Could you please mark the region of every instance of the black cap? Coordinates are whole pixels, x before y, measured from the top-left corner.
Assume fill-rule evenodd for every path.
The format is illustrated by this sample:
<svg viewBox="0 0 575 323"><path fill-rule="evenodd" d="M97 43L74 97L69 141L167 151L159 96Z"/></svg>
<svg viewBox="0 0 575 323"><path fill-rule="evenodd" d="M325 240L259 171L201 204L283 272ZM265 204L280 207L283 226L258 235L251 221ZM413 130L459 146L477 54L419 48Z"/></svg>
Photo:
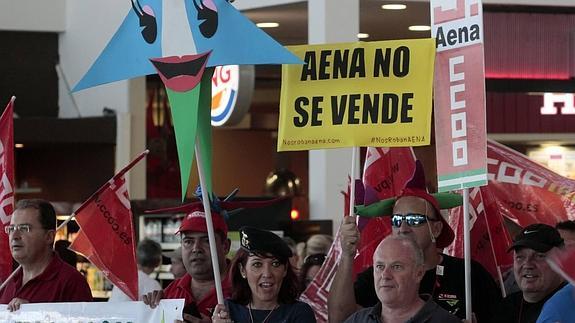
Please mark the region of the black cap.
<svg viewBox="0 0 575 323"><path fill-rule="evenodd" d="M507 251L516 250L519 248L529 248L539 252L546 252L555 247L563 246L564 242L559 233L554 227L544 224L538 223L540 224L533 224L526 227L518 234L516 236L512 245Z"/></svg>
<svg viewBox="0 0 575 323"><path fill-rule="evenodd" d="M293 255L291 250L284 240L272 232L251 227L245 226L239 229L240 235L240 241L241 247L250 252L263 255L269 254L280 259L287 259Z"/></svg>

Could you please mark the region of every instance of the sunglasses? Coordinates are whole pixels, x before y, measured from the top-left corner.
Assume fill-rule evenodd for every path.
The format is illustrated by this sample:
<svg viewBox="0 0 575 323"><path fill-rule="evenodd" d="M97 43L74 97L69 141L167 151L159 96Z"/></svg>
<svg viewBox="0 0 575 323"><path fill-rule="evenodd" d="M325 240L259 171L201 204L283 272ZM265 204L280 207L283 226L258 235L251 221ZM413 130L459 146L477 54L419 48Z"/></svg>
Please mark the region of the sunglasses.
<svg viewBox="0 0 575 323"><path fill-rule="evenodd" d="M394 214L392 217L392 226L398 228L402 225L403 221L405 221L408 226L411 227L416 227L421 225L427 223L427 221L436 221L438 220L429 219L426 215L415 213L409 213L404 215L398 214Z"/></svg>

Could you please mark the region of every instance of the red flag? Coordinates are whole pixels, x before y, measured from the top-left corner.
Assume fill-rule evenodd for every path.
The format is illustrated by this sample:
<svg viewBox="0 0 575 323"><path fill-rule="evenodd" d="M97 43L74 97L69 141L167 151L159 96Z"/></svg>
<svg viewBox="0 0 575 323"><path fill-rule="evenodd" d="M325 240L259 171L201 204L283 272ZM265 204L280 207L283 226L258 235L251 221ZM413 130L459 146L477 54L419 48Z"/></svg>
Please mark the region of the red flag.
<svg viewBox="0 0 575 323"><path fill-rule="evenodd" d="M575 181L564 177L546 168L515 151L493 141L488 141L488 171L489 183L488 188L503 216L513 221L522 227L535 223L544 223L554 227L557 222L575 219Z"/></svg>
<svg viewBox="0 0 575 323"><path fill-rule="evenodd" d="M550 265L555 271L563 276L570 284L575 285L575 266L573 266L573 259L575 259L575 245L566 245L564 250L560 249L556 249L550 252L547 258L547 260Z"/></svg>
<svg viewBox="0 0 575 323"><path fill-rule="evenodd" d="M503 286L503 282L502 273L506 272L512 265L513 261L510 253L507 253L507 248L511 243L511 239L504 225L502 216L498 209L494 199L491 195L488 187L473 188L470 192L470 221L471 229L470 233L471 247L471 258L481 264L493 277L497 281ZM450 215L450 225L453 229L455 234L454 242L447 248L446 253L460 258L464 258L463 225L463 208L459 207L451 210Z"/></svg>
<svg viewBox="0 0 575 323"><path fill-rule="evenodd" d="M0 118L0 222L1 226L0 235L0 281L4 281L9 276L12 271L12 258L9 246L8 235L4 232L4 227L10 223L11 216L14 209L14 153L13 108L15 97L12 97Z"/></svg>
<svg viewBox="0 0 575 323"><path fill-rule="evenodd" d="M512 266L511 254L506 252L511 243L511 238L503 223L503 216L523 227L535 223L544 223L554 226L558 222L570 219L575 219L575 181L563 177L549 170L517 152L493 141L488 140L488 172L489 182L487 186L473 189L470 193L471 241L471 257L482 264L497 280L501 280L501 273ZM463 231L462 208L452 209L450 219L456 235L455 242L448 248L447 253L463 258Z"/></svg>
<svg viewBox="0 0 575 323"><path fill-rule="evenodd" d="M94 249L86 235L80 230L69 247L69 249L78 251L78 250L82 250L81 253L85 258L89 259L91 263L98 268L105 268L103 263Z"/></svg>
<svg viewBox="0 0 575 323"><path fill-rule="evenodd" d="M405 185L413 176L415 169L415 158L411 148L374 148L370 147L367 151L363 177L363 190L356 186L356 201L367 205L380 200L398 195ZM330 287L337 271L339 258L341 254L340 237L338 232L324 263L314 279L299 298L310 305L314 311L318 323L327 322L327 300ZM371 265L374 251L381 240L392 232L389 218L380 217L371 219L359 218L359 227L361 231L360 242L358 248L358 255L354 261L354 273L358 273ZM344 193L346 197L345 215L349 209L349 193Z"/></svg>
<svg viewBox="0 0 575 323"><path fill-rule="evenodd" d="M70 247L70 249L82 254L104 273L107 278L133 300L138 300L138 277L135 253L135 240L129 196L124 174L148 153L144 152L137 158L102 187L75 212L77 221L81 229Z"/></svg>
<svg viewBox="0 0 575 323"><path fill-rule="evenodd" d="M381 200L399 195L400 191L404 188L407 182L412 178L415 171L415 157L411 148L381 148L369 147L367 150L363 176L364 192L363 204L368 205ZM358 248L359 252L354 261L354 273L357 274L372 265L373 254L379 243L383 238L392 232L390 220L386 217L378 217L376 218L359 218L359 227L361 231L360 242Z"/></svg>

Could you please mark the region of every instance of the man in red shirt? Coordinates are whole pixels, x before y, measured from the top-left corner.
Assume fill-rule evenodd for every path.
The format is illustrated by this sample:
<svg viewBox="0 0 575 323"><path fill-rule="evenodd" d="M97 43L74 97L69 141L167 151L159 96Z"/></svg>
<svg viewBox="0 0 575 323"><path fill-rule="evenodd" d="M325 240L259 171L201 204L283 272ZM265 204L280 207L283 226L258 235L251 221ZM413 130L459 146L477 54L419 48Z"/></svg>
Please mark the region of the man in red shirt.
<svg viewBox="0 0 575 323"><path fill-rule="evenodd" d="M74 268L62 261L53 249L56 227L56 217L54 208L48 201L34 199L19 201L12 216L10 225L5 227L6 232L9 236L9 243L12 256L23 267L6 285L0 295L0 304L7 304L10 311L17 311L22 303L57 302L69 302L92 301L91 291L84 277Z"/></svg>
<svg viewBox="0 0 575 323"><path fill-rule="evenodd" d="M185 304L183 317L186 322L210 322L211 311L218 302L215 287L212 262L209 246L205 214L202 207L198 206L185 216L177 233L181 234L182 259L187 272L183 277L175 280L163 291L155 291L144 295L143 301L154 308L161 299L168 299L185 298ZM230 248L230 241L227 237L228 228L222 216L212 210L212 221L216 235L215 239L224 297L229 297L231 293L231 285L229 279L225 276L228 266L226 256Z"/></svg>

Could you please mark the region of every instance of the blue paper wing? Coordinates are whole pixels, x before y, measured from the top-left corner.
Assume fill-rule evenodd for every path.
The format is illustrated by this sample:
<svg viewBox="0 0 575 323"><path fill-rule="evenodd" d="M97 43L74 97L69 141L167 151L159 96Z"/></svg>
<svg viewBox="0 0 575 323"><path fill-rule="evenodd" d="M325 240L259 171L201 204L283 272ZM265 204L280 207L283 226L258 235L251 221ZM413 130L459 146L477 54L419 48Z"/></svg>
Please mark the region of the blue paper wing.
<svg viewBox="0 0 575 323"><path fill-rule="evenodd" d="M162 4L161 0L149 0L145 3L150 6L154 11L157 21L157 39L153 44L149 44L145 41L140 32L141 28L139 24L139 20L134 10L130 10L123 22L100 55L72 91L77 91L99 85L156 73L154 68L148 58L162 57L161 40L162 12Z"/></svg>
<svg viewBox="0 0 575 323"><path fill-rule="evenodd" d="M199 24L202 22L197 20L197 11L192 0L186 2L188 17L198 52L206 52L212 49L212 52L208 62L208 66L255 64L302 64L303 62L268 35L252 23L249 19L244 16L225 0L215 0L213 1L217 8L218 12L218 28L216 33L210 38L206 38L200 33Z"/></svg>

